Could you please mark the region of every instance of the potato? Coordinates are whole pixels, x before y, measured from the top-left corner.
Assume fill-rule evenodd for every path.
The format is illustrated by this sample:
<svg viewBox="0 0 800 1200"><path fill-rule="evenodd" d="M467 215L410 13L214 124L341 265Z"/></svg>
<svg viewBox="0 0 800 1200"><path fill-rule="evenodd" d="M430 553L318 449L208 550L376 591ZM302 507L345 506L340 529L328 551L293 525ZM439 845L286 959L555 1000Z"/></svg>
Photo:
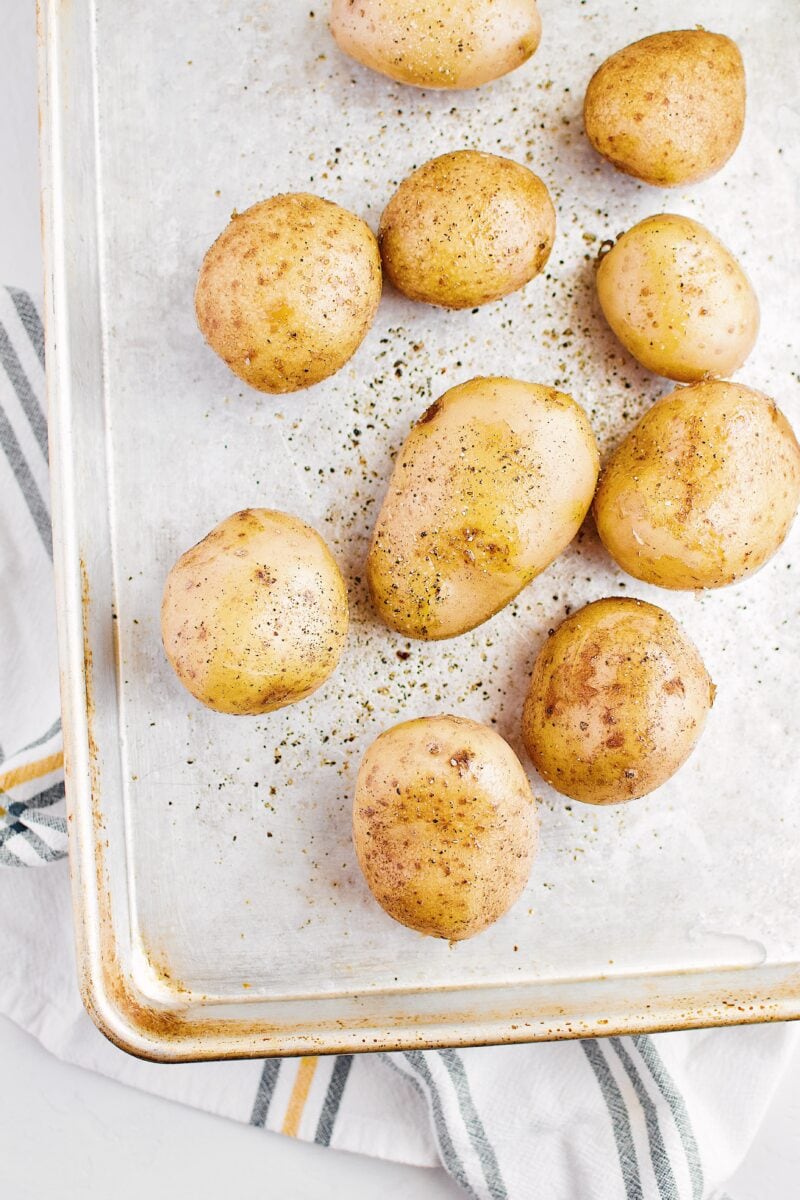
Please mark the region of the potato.
<svg viewBox="0 0 800 1200"><path fill-rule="evenodd" d="M666 32L649 36L615 53L600 66L589 83L584 100L584 123L587 136L596 150L620 170L653 185L667 187L700 181L716 173L728 160L741 140L745 114L745 79L743 62L736 44L725 36L696 29Z"/></svg>
<svg viewBox="0 0 800 1200"><path fill-rule="evenodd" d="M615 561L632 576L658 586L677 589L713 588L727 585L759 569L776 551L785 538L800 501L800 448L786 419L769 398L746 387L731 382L709 381L682 388L658 401L627 436L605 467L593 506L599 535Z"/></svg>
<svg viewBox="0 0 800 1200"><path fill-rule="evenodd" d="M456 636L480 624L502 608L555 559L576 534L588 510L596 485L599 461L596 443L586 415L571 397L547 387L503 378L478 378L448 390L417 422L400 452L376 525L367 563L367 576L375 608L387 625L409 637L432 640Z"/></svg>
<svg viewBox="0 0 800 1200"><path fill-rule="evenodd" d="M331 202L312 194L277 195L236 215L204 257L195 294L197 321L207 342L242 380L262 392L285 393L311 386L337 372L356 351L372 324L380 299L382 280L379 251L374 235L360 218Z"/></svg>
<svg viewBox="0 0 800 1200"><path fill-rule="evenodd" d="M445 154L426 163L405 180L391 198L380 221L379 238L384 270L393 284L409 298L453 309L471 308L497 300L527 284L541 270L549 257L555 233L555 211L545 184L527 168L504 157L467 150Z"/></svg>
<svg viewBox="0 0 800 1200"><path fill-rule="evenodd" d="M704 226L685 216L667 214L648 217L623 235L601 261L596 278L599 301L607 321L623 345L642 365L660 375L684 382L731 374L745 361L755 342L759 324L759 306L751 285L735 258Z"/></svg>
<svg viewBox="0 0 800 1200"><path fill-rule="evenodd" d="M379 904L397 921L421 932L453 941L471 937L497 920L510 908L526 885L536 850L538 831L536 809L526 774L512 749L496 732L478 723L454 716L436 716L400 723L379 736L365 754L357 778L353 810L353 836L358 859L368 885Z"/></svg>
<svg viewBox="0 0 800 1200"><path fill-rule="evenodd" d="M700 735L716 692L697 650L666 611L635 599L612 598L591 603L565 620L546 642L535 663L522 721L523 740L538 772L556 790L573 799L595 804L617 803L645 795L665 783L687 759Z"/></svg>
<svg viewBox="0 0 800 1200"><path fill-rule="evenodd" d="M541 35L541 23L535 0L441 0L358 0L332 0L330 26L339 47L362 64L401 83L429 88L464 89L478 86L516 69L530 58L538 47Z"/></svg>
<svg viewBox="0 0 800 1200"><path fill-rule="evenodd" d="M324 541L312 528L293 516L265 509L247 509L226 519L177 561L167 576L161 611L162 636L166 654L180 681L193 696L212 709L229 714L262 714L302 700L320 687L335 669L344 646L349 619L345 583Z"/></svg>

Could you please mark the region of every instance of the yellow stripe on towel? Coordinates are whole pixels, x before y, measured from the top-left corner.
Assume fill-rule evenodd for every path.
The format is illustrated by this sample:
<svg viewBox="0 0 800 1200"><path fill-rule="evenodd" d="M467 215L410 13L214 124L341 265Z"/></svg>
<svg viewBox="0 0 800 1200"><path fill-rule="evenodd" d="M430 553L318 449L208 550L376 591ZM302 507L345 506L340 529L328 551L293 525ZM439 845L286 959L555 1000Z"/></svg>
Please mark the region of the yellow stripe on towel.
<svg viewBox="0 0 800 1200"><path fill-rule="evenodd" d="M41 760L25 764L0 775L0 793L8 791L14 787L38 778L63 767L63 752L59 752Z"/></svg>
<svg viewBox="0 0 800 1200"><path fill-rule="evenodd" d="M318 1064L318 1056L300 1058L295 1080L286 1110L281 1132L286 1135L296 1137L313 1078Z"/></svg>

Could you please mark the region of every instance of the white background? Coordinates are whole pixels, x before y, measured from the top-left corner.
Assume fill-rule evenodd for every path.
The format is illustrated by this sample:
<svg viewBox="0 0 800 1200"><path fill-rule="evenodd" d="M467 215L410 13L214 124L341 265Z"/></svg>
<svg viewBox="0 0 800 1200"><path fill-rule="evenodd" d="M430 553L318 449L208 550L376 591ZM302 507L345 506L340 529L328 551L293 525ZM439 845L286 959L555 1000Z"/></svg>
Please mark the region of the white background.
<svg viewBox="0 0 800 1200"><path fill-rule="evenodd" d="M347 1194L349 1200L412 1197L416 1200L452 1200L462 1194L441 1172L401 1167L306 1145L229 1122L144 1095L55 1060L9 1022L0 1017L0 1109L5 1117L0 1161L0 1191L11 1200L72 1199L193 1196L194 1200L212 1200L234 1189L238 1200L271 1198L314 1200ZM37 153L35 16L33 0L0 0L4 36L0 40L0 281L26 288L38 296L41 290ZM734 1200L796 1200L800 1169L800 1052L777 1093L764 1127L728 1190Z"/></svg>

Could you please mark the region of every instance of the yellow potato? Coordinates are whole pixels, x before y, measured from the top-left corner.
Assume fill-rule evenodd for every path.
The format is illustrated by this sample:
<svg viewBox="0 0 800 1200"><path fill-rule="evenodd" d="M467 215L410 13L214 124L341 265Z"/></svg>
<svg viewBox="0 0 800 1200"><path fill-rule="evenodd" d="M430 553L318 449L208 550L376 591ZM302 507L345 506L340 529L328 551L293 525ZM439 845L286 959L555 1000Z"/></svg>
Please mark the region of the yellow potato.
<svg viewBox="0 0 800 1200"><path fill-rule="evenodd" d="M727 162L739 143L744 125L746 88L743 62L737 45L726 36L697 29L666 32L649 36L615 53L600 66L589 83L584 100L584 123L587 136L597 151L621 171L657 186L669 187L709 178Z"/></svg>
<svg viewBox="0 0 800 1200"><path fill-rule="evenodd" d="M524 742L538 772L554 789L574 799L593 804L612 804L643 796L665 783L688 758L702 731L716 692L697 650L671 616L661 608L633 599L613 598L591 603L566 619L547 640L535 663L521 726Z"/></svg>
<svg viewBox="0 0 800 1200"><path fill-rule="evenodd" d="M585 413L571 397L547 387L503 378L479 378L450 389L416 422L400 453L375 528L366 567L375 609L388 626L410 637L432 640L456 636L480 624L502 608L555 559L576 534L590 506L600 463L596 443Z"/></svg>
<svg viewBox="0 0 800 1200"><path fill-rule="evenodd" d="M265 509L247 509L226 519L177 561L167 577L161 612L162 636L166 654L180 681L193 696L212 709L229 714L262 714L302 700L320 687L335 669L344 646L348 622L347 592L341 574L324 541L312 528L293 516Z"/></svg>
<svg viewBox="0 0 800 1200"><path fill-rule="evenodd" d="M627 573L647 582L676 590L726 586L759 569L783 543L800 501L800 448L785 417L766 396L731 382L709 381L682 388L658 401L627 436L605 467L593 506L599 535L612 557Z"/></svg>
<svg viewBox="0 0 800 1200"><path fill-rule="evenodd" d="M205 255L195 293L197 321L206 340L240 379L263 392L284 393L308 387L337 372L359 347L371 325L379 303L382 279L379 252L374 235L361 219L337 205L312 194L277 195L237 214Z"/></svg>
<svg viewBox="0 0 800 1200"><path fill-rule="evenodd" d="M736 259L704 226L685 216L666 214L647 218L623 235L601 261L596 278L599 301L607 322L627 350L646 368L676 381L691 382L733 373L746 359L756 340L759 323L759 306L751 285Z"/></svg>
<svg viewBox="0 0 800 1200"><path fill-rule="evenodd" d="M403 182L388 203L380 222L379 239L384 269L393 284L409 298L453 309L470 308L494 301L526 285L541 270L549 257L555 233L555 211L545 184L527 168L506 158L464 149L428 161Z"/></svg>
<svg viewBox="0 0 800 1200"><path fill-rule="evenodd" d="M362 64L401 83L429 88L464 89L478 86L516 69L530 58L538 47L541 35L541 23L535 0L426 0L332 0L330 24L332 32L341 49Z"/></svg>
<svg viewBox="0 0 800 1200"><path fill-rule="evenodd" d="M511 748L496 732L473 721L453 716L438 716L404 722L381 734L366 752L358 774L353 809L353 836L358 859L369 887L379 904L397 921L423 933L451 940L467 939L493 923L511 907L527 883L536 850L538 829L536 809L526 774Z"/></svg>

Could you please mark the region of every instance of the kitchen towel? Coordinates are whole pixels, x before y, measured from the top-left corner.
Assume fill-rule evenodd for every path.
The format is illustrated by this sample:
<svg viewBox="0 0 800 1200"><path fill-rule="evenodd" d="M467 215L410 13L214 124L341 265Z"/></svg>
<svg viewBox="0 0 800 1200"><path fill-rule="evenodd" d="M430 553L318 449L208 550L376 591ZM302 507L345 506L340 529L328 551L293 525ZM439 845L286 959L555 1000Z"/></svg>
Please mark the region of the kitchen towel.
<svg viewBox="0 0 800 1200"><path fill-rule="evenodd" d="M794 1026L772 1025L507 1047L166 1066L142 1062L113 1047L93 1026L78 996L71 932L55 632L47 474L43 333L38 312L27 293L0 289L0 865L0 1006L0 1010L63 1059L164 1097L305 1140L415 1165L442 1165L472 1200L722 1200L724 1186L748 1150L795 1043Z"/></svg>

